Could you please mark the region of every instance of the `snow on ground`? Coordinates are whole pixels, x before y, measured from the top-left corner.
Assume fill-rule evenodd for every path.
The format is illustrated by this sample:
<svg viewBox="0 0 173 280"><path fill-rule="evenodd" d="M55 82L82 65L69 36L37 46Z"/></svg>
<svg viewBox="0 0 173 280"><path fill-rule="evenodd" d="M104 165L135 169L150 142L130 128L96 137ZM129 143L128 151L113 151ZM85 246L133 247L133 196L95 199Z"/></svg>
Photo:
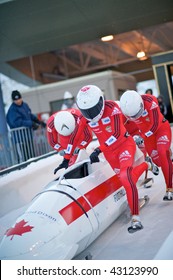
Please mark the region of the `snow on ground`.
<svg viewBox="0 0 173 280"><path fill-rule="evenodd" d="M173 259L173 225L172 221L173 211L173 201L167 202L162 200L165 192L165 184L161 170L159 176L154 176L154 183L152 187L147 189L141 187L139 190L139 196L141 197L146 194L148 194L150 199L147 205L141 210L140 214L144 229L134 234L129 234L127 231L130 221L128 215L128 211L126 211L95 241L82 253L74 259L84 259L86 255L90 254L93 260L128 260L167 259ZM54 179L53 170L63 160L58 154L31 164L22 170L16 171L2 177L0 183L0 239L1 240L5 231L13 224L18 216L24 211L32 197L42 189L46 184ZM90 146L89 151L93 150L95 144ZM152 173L149 172L149 177L153 177Z"/></svg>

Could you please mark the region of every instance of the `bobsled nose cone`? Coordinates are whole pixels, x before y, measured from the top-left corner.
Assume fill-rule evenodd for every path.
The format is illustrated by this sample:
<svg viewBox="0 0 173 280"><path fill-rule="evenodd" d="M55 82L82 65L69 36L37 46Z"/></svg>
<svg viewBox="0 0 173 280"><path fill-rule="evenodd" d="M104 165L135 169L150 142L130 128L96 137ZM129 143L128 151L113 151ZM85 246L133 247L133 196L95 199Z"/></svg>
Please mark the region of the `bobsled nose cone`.
<svg viewBox="0 0 173 280"><path fill-rule="evenodd" d="M11 259L49 259L53 258L60 259L65 259L72 256L77 249L72 243L69 247L67 244L63 244L61 239L63 232L59 229L61 228L57 225L57 221L53 221L43 217L30 217L23 215L16 222L12 227L7 230L2 241L0 245L0 260Z"/></svg>

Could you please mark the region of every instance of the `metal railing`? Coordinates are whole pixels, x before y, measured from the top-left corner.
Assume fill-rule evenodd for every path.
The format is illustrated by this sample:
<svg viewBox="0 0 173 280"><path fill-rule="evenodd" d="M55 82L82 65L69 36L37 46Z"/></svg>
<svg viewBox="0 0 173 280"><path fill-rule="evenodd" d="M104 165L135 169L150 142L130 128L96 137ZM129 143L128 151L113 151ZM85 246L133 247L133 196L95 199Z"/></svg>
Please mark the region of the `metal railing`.
<svg viewBox="0 0 173 280"><path fill-rule="evenodd" d="M10 129L6 135L0 135L0 170L3 170L14 165L19 164L25 162L29 159L41 156L50 152L54 150L50 147L50 146L47 141L46 133L46 129L42 128L38 128L37 130L28 129L30 128L20 127L22 128Z"/></svg>

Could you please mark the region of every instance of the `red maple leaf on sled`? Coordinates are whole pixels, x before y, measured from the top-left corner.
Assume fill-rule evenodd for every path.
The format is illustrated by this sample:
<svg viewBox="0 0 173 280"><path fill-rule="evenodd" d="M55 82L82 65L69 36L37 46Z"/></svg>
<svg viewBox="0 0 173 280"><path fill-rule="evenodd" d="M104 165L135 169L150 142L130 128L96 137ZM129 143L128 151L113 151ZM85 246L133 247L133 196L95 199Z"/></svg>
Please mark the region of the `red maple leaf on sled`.
<svg viewBox="0 0 173 280"><path fill-rule="evenodd" d="M11 236L11 240L13 239L14 235L20 235L20 236L25 233L28 232L29 232L35 227L28 225L27 226L25 225L29 222L25 222L25 220L21 220L21 221L15 224L15 226L7 230L5 234L7 236Z"/></svg>

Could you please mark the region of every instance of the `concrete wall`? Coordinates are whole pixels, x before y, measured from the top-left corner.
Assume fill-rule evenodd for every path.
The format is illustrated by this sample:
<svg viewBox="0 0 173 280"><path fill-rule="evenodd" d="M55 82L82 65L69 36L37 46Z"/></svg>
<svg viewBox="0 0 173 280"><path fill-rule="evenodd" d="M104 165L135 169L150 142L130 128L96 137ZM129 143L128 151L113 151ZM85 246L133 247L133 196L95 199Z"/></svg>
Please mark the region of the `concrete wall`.
<svg viewBox="0 0 173 280"><path fill-rule="evenodd" d="M123 90L130 89L136 89L136 81L134 77L130 75L126 75L119 72L112 71L108 70L103 72L98 73L84 76L50 84L36 87L31 89L28 91L23 92L23 98L25 102L27 102L32 109L32 112L36 114L46 112L51 112L50 103L52 101L62 100L64 96L65 91L71 92L74 97L76 96L81 87L89 84L93 84L99 87L104 91L106 99L118 100L119 98L118 92Z"/></svg>

